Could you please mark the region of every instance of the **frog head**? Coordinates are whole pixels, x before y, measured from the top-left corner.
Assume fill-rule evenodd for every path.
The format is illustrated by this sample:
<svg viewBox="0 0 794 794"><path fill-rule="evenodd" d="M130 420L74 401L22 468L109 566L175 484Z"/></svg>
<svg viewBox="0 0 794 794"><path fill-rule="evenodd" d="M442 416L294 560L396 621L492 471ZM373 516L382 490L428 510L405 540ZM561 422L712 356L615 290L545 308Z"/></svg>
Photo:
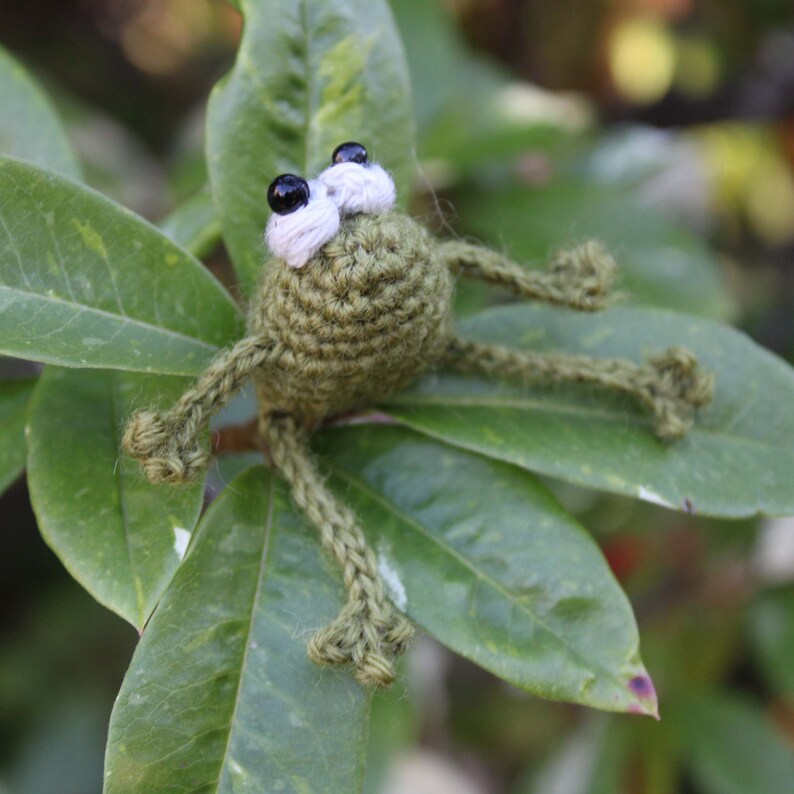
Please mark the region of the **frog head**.
<svg viewBox="0 0 794 794"><path fill-rule="evenodd" d="M330 164L317 178L310 180L291 174L282 174L271 183L267 195L272 214L266 229L265 239L271 252L292 268L302 268L328 242L337 234L341 220L349 216L360 214L380 215L391 211L397 195L392 177L380 165L370 162L365 147L356 142L347 142L335 147Z"/></svg>

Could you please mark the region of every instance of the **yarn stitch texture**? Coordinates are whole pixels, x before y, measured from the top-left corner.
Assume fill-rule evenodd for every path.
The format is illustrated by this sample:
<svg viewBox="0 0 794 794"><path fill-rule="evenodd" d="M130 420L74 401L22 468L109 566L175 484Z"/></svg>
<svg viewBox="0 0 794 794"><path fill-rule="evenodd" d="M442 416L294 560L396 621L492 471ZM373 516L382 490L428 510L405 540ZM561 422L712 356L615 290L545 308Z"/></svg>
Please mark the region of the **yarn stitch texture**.
<svg viewBox="0 0 794 794"><path fill-rule="evenodd" d="M329 415L366 406L390 395L429 368L440 367L529 380L588 384L630 395L650 410L656 435L665 441L682 437L692 425L696 411L710 401L714 382L689 352L675 347L640 364L625 360L522 351L475 343L456 337L452 321L453 277L465 274L511 289L515 295L589 312L604 309L617 265L605 249L594 241L555 256L546 271L530 271L485 248L460 241L437 243L419 223L391 208L395 194L382 184L385 172L375 165L336 165L309 184L315 192L307 207L269 223L267 241L282 253L269 262L249 311L248 336L217 357L170 411L140 411L129 420L122 443L126 453L140 460L146 477L153 482L186 482L198 476L210 461L206 430L208 420L250 379L254 380L259 404L259 434L268 447L274 465L289 483L294 501L319 532L321 541L340 566L348 600L336 620L310 638L307 653L317 664L350 664L362 685L385 688L395 679L394 662L410 643L414 628L388 599L373 554L352 511L329 492L309 449L309 432ZM350 184L362 187L362 204L356 205L350 193ZM308 239L300 241L301 220L307 221ZM337 220L324 226L316 218L335 215ZM280 227L275 245L271 231ZM346 210L352 204L370 209Z"/></svg>

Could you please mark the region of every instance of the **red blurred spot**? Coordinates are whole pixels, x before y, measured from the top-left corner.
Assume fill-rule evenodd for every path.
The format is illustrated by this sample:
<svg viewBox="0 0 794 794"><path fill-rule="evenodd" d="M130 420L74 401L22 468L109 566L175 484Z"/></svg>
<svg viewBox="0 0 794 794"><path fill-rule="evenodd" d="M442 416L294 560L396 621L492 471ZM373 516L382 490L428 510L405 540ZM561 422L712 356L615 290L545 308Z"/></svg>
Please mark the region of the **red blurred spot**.
<svg viewBox="0 0 794 794"><path fill-rule="evenodd" d="M603 545L602 550L613 573L619 581L625 581L639 568L645 555L643 545L639 537L627 535L609 540Z"/></svg>

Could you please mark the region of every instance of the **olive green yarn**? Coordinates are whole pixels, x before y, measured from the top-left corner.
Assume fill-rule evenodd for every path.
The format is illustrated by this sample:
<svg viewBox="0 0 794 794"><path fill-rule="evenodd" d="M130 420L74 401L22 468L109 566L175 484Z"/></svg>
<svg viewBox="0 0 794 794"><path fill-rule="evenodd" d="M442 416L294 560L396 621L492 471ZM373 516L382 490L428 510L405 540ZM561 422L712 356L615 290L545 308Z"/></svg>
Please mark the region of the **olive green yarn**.
<svg viewBox="0 0 794 794"><path fill-rule="evenodd" d="M395 609L386 597L375 559L351 510L337 502L327 489L310 455L307 436L293 417L270 414L262 417L260 431L267 443L274 463L289 483L294 501L314 525L319 529L323 546L330 551L342 570L348 601L333 623L317 632L309 641L308 652L311 659L318 664L352 664L359 682L369 686L384 687L391 684L395 676L393 660L405 651L415 632L410 622Z"/></svg>
<svg viewBox="0 0 794 794"><path fill-rule="evenodd" d="M597 311L606 307L610 288L617 272L617 265L607 250L598 241L592 241L573 249L560 251L552 258L547 271L533 271L524 269L498 253L479 246L455 240L444 243L440 246L440 254L453 271L459 271L468 276L477 277L510 290L519 297L538 300L583 311Z"/></svg>
<svg viewBox="0 0 794 794"><path fill-rule="evenodd" d="M259 435L267 445L274 465L289 483L295 503L318 530L323 544L340 566L348 598L339 616L309 640L308 655L319 664L350 664L363 685L385 687L394 680L394 661L409 645L414 628L387 599L375 558L351 510L338 502L325 485L309 449L309 432L329 415L369 405L386 398L430 367L446 366L460 370L545 381L587 383L633 395L652 412L656 435L671 440L686 434L697 410L710 400L713 382L689 352L674 348L641 364L621 360L529 352L473 343L454 337L451 314L454 275L474 276L507 288L517 295L589 312L604 308L616 267L610 255L596 242L556 255L545 272L527 271L493 251L460 241L436 242L423 227L397 212L382 215L356 215L342 220L338 233L303 267L295 270L276 258L269 263L249 312L249 336L218 356L179 401L167 412L141 411L130 419L123 438L124 451L141 461L144 472L151 482L187 482L206 468L210 456L205 432L207 421L250 379L254 380L259 404Z"/></svg>
<svg viewBox="0 0 794 794"><path fill-rule="evenodd" d="M251 312L249 324L252 334L273 340L273 357L256 378L259 401L275 410L315 419L385 398L442 358L450 332L449 326L452 292L452 276L437 254L428 231L407 216L393 213L379 216L359 215L343 220L337 235L303 268L291 269L276 260L266 271L257 298L260 309Z"/></svg>
<svg viewBox="0 0 794 794"><path fill-rule="evenodd" d="M662 354L649 358L643 365L622 359L594 359L588 356L539 353L474 343L464 340L455 340L448 350L446 363L461 371L478 371L488 375L517 376L536 381L590 384L630 395L648 407L653 415L655 435L664 440L673 440L683 437L693 424L696 409L705 406L712 398L714 383L712 375L698 370L696 358L689 352L680 348L671 348Z"/></svg>
<svg viewBox="0 0 794 794"><path fill-rule="evenodd" d="M231 396L239 390L248 378L268 361L271 355L272 345L269 340L253 337L246 337L229 350L216 357L190 390L185 393L171 410L162 416L152 411L144 411L134 414L127 424L123 438L123 448L127 454L141 461L144 472L151 482L187 482L196 478L206 467L209 460L209 452L202 440L203 431L210 416L226 403Z"/></svg>

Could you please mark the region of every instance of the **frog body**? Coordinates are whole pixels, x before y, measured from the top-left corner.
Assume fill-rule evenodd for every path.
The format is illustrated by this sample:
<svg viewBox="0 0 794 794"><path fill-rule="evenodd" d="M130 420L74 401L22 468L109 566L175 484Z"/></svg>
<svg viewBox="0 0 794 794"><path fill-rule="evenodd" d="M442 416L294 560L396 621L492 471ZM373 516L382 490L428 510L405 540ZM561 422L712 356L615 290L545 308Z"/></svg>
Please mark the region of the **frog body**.
<svg viewBox="0 0 794 794"><path fill-rule="evenodd" d="M356 214L341 221L338 232L301 268L287 267L277 258L269 262L249 319L250 333L270 341L274 350L255 378L260 405L306 418L318 418L369 404L390 395L442 357L451 339L450 307L453 288L451 272L437 255L430 236L422 226L398 210L379 215Z"/></svg>

